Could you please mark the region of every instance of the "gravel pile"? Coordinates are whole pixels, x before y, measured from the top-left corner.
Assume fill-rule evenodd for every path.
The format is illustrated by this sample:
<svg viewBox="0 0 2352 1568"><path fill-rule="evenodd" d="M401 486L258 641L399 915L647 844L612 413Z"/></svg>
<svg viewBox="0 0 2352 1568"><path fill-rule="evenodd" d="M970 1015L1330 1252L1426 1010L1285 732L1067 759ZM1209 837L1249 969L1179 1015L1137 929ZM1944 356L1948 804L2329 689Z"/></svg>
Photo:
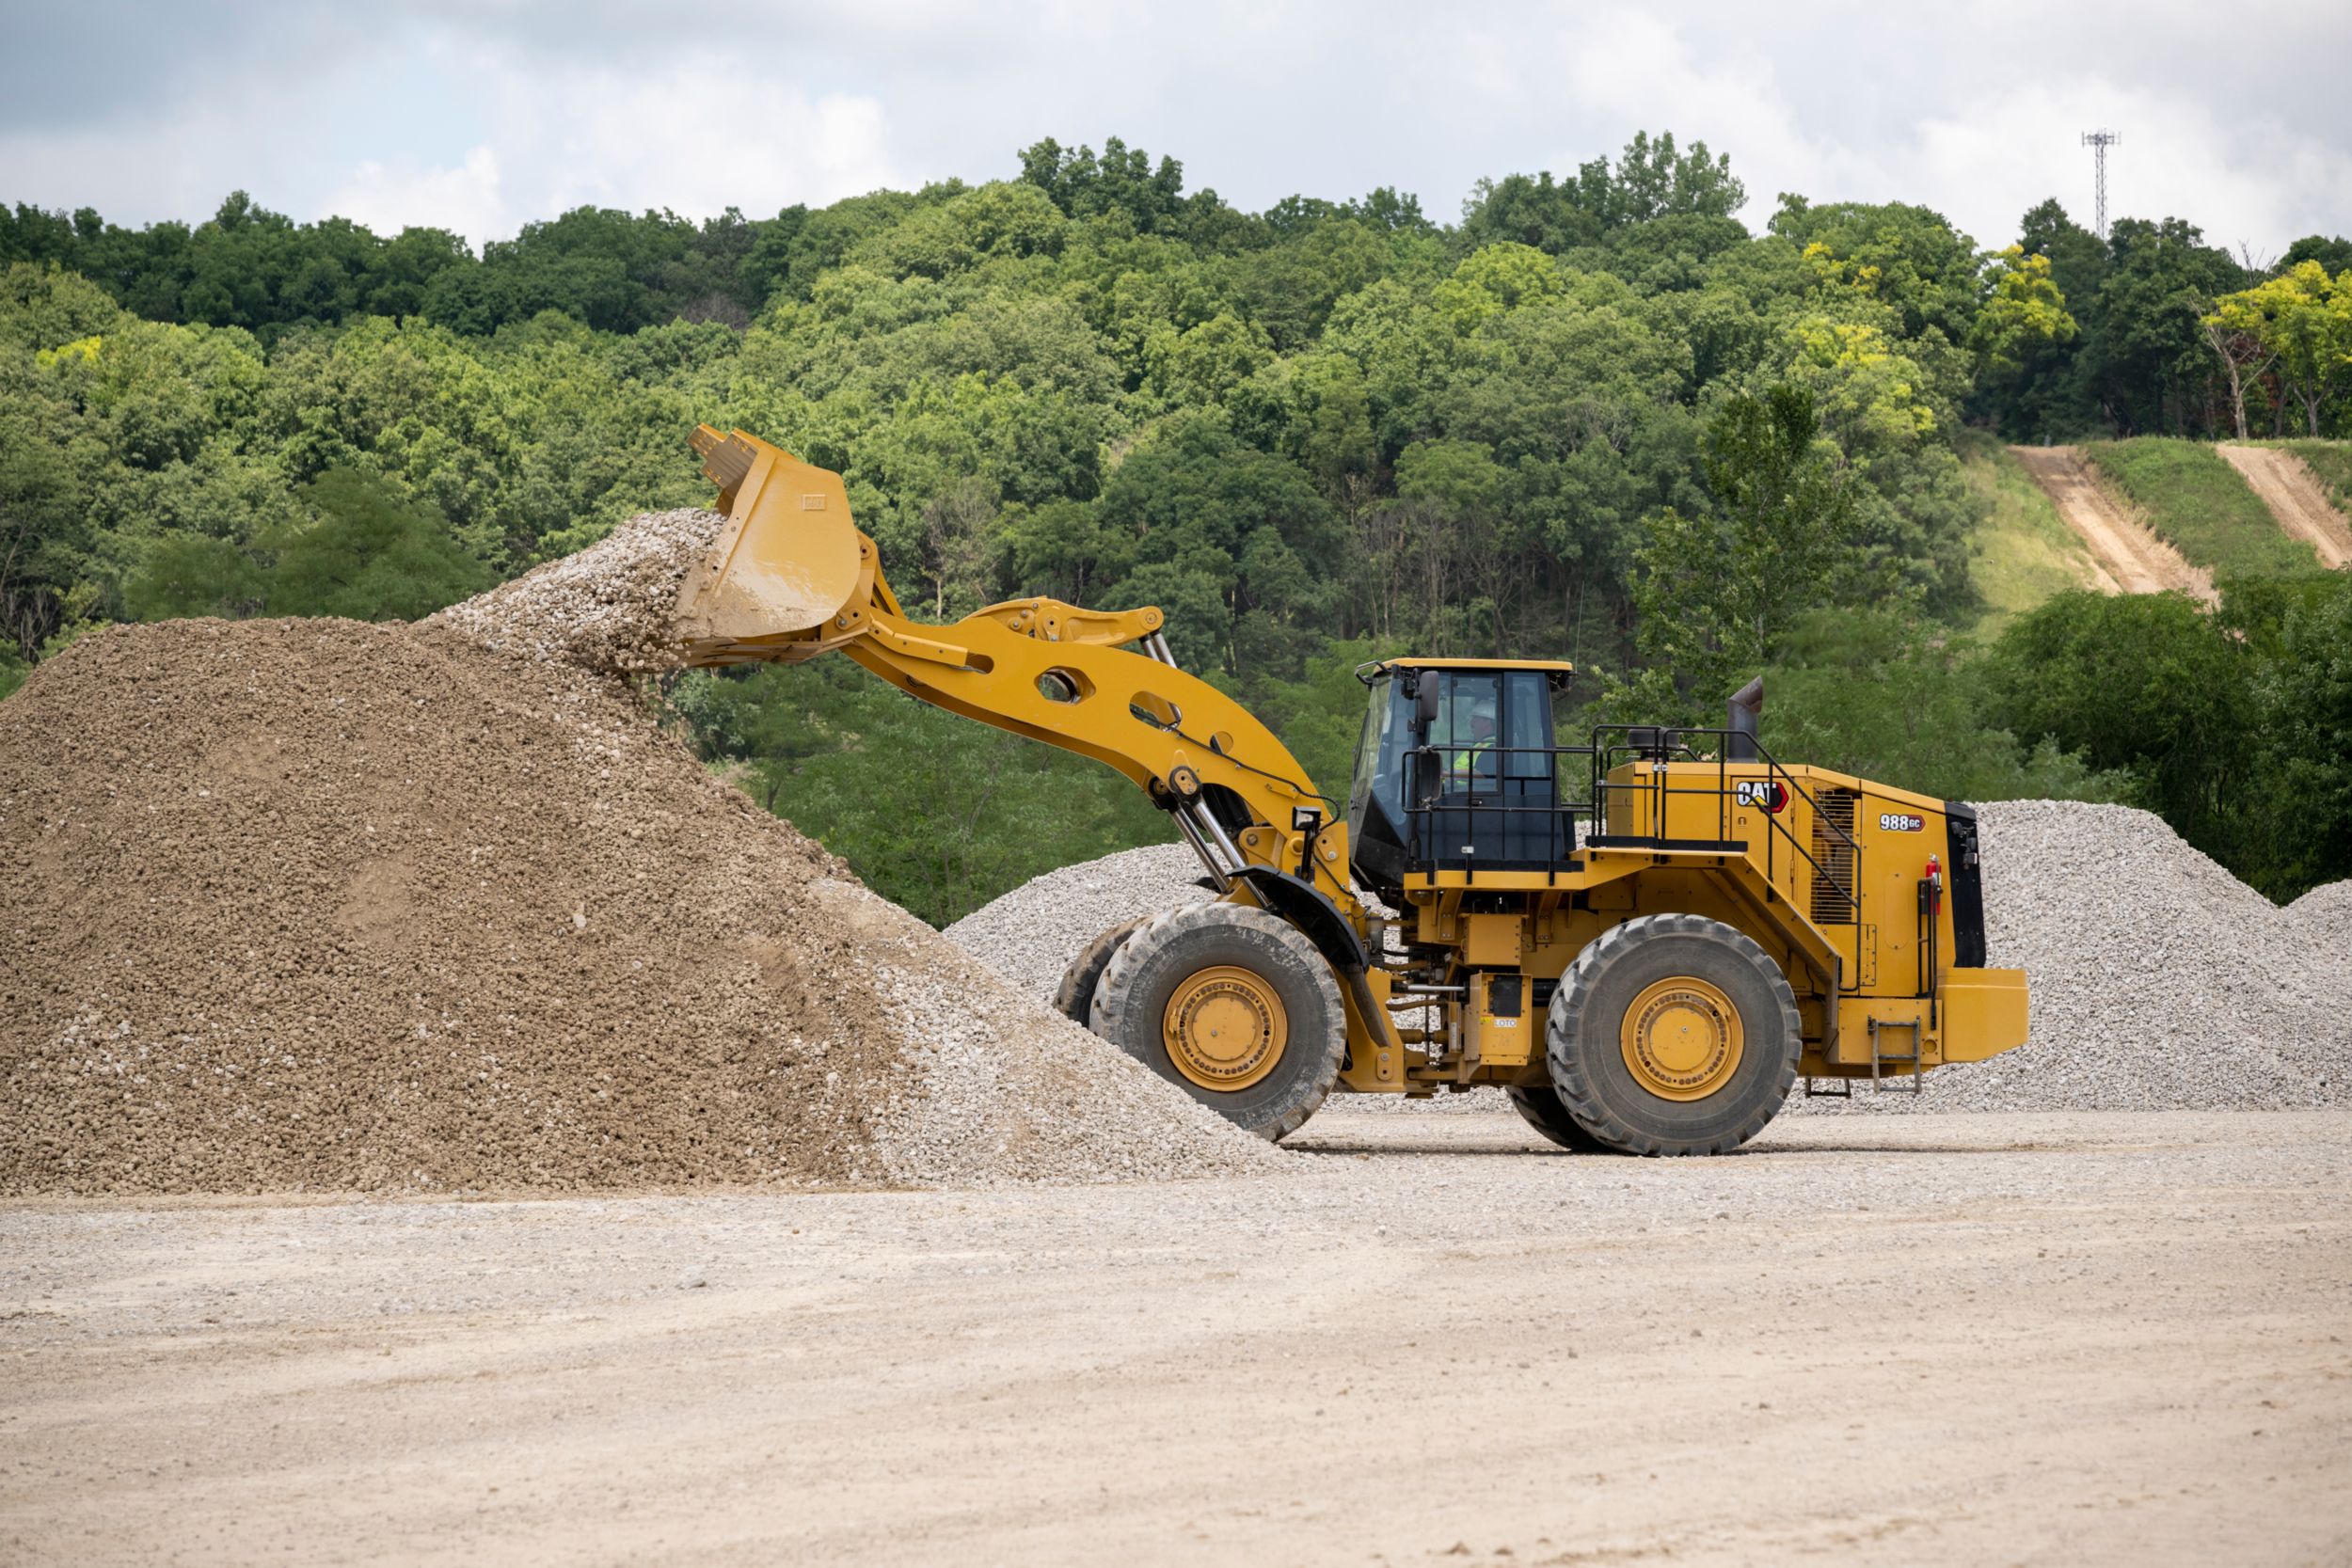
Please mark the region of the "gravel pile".
<svg viewBox="0 0 2352 1568"><path fill-rule="evenodd" d="M2314 887L2286 907L2289 914L2307 928L2333 941L2339 955L2352 955L2352 879Z"/></svg>
<svg viewBox="0 0 2352 1568"><path fill-rule="evenodd" d="M1989 962L2026 970L2033 999L2030 1039L2016 1052L1929 1074L1920 1096L1858 1093L1851 1110L2224 1110L2312 1107L2352 1102L2352 986L2337 958L2296 912L2280 909L2181 839L2153 814L2119 806L2027 800L1981 805ZM1844 1103L1792 1099L1791 1107L1849 1109Z"/></svg>
<svg viewBox="0 0 2352 1568"><path fill-rule="evenodd" d="M2283 911L2181 840L2155 816L2127 808L2049 800L1982 805L1989 962L2027 970L2034 1019L2027 1045L1990 1060L1931 1073L1920 1096L1859 1093L1852 1101L1791 1099L1791 1111L2222 1110L2352 1104L2352 882L2321 887ZM948 929L990 967L1032 995L1049 1000L1065 964L1093 934L1119 921L1199 896L1190 852L1180 847L1126 852L1055 872L1002 897ZM1350 1108L1506 1109L1500 1094L1484 1090L1415 1101L1389 1096L1350 1097Z"/></svg>
<svg viewBox="0 0 2352 1568"><path fill-rule="evenodd" d="M1263 1169L1285 1156L1223 1122L1087 1032L1000 985L937 932L858 885L837 860L713 778L651 721L611 672L641 666L652 588L669 568L626 562L612 593L562 579L594 632L527 628L557 594L519 594L415 627L334 621L189 622L108 628L38 666L0 718L0 1193L669 1188L738 1183L868 1185L1162 1179ZM463 641L454 627L504 627L504 653ZM650 518L633 535L668 548L677 530Z"/></svg>
<svg viewBox="0 0 2352 1568"><path fill-rule="evenodd" d="M556 661L618 673L664 670L679 663L670 630L680 587L689 570L706 556L727 519L720 513L690 508L634 516L590 547L553 562L427 619L422 625L445 626L490 651L513 653L540 662Z"/></svg>
<svg viewBox="0 0 2352 1568"><path fill-rule="evenodd" d="M1215 896L1200 881L1204 869L1193 849L1182 844L1138 847L1045 873L945 928L945 936L977 957L1009 987L1050 1006L1067 966L1090 941L1113 926Z"/></svg>

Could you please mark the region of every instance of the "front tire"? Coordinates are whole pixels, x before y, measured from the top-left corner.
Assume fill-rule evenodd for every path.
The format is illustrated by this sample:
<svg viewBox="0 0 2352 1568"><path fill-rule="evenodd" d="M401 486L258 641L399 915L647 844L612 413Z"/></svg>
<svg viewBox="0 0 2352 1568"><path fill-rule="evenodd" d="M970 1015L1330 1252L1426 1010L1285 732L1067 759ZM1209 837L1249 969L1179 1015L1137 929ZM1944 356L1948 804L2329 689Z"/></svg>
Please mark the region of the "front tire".
<svg viewBox="0 0 2352 1568"><path fill-rule="evenodd" d="M1693 914L1639 917L1607 930L1577 955L1553 993L1547 1026L1548 1068L1561 1101L1576 1123L1603 1146L1631 1154L1680 1155L1725 1153L1751 1139L1775 1115L1793 1084L1801 1043L1801 1025L1788 977L1755 941L1732 927Z"/></svg>
<svg viewBox="0 0 2352 1568"><path fill-rule="evenodd" d="M1152 917L1146 916L1116 925L1098 935L1072 960L1059 983L1054 1004L1056 1009L1084 1027L1090 1027L1093 993L1114 953Z"/></svg>
<svg viewBox="0 0 2352 1568"><path fill-rule="evenodd" d="M1152 917L1115 947L1093 991L1089 1025L1094 1032L1232 1122L1270 1141L1295 1131L1322 1102L1335 1084L1345 1050L1345 1013L1330 964L1293 925L1263 910L1233 902L1185 907Z"/></svg>

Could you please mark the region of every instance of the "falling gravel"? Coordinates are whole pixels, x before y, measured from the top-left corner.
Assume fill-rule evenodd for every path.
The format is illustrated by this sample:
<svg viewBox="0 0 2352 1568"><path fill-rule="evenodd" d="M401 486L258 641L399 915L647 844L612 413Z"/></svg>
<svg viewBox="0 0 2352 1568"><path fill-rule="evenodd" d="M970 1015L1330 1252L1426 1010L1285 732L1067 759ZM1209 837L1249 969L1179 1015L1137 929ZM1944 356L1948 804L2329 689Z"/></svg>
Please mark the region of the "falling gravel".
<svg viewBox="0 0 2352 1568"><path fill-rule="evenodd" d="M1928 1074L1920 1095L1859 1093L1850 1101L1791 1098L1791 1111L2232 1110L2352 1104L2352 882L2320 887L2283 911L2183 841L2153 814L2117 806L2031 800L1981 805L1989 962L2026 970L2033 1002L2029 1041L2018 1051ZM1027 994L1049 1000L1065 964L1094 934L1113 924L1206 895L1189 883L1197 864L1182 847L1132 850L1047 874L957 923L947 932ZM1349 1106L1504 1110L1501 1095L1484 1090L1415 1101L1391 1096L1348 1097Z"/></svg>
<svg viewBox="0 0 2352 1568"><path fill-rule="evenodd" d="M486 650L618 673L666 670L681 662L670 630L680 588L688 572L708 553L726 519L719 513L691 508L636 515L596 544L430 617L421 625L447 627Z"/></svg>
<svg viewBox="0 0 2352 1568"><path fill-rule="evenodd" d="M672 514L629 525L596 550L414 627L336 621L183 622L108 628L39 666L0 715L0 1193L672 1189L749 1183L837 1186L1159 1180L1262 1169L1287 1157L1225 1123L1088 1033L1007 988L929 927L859 885L841 862L708 775L614 676L656 660L675 565L709 515Z"/></svg>

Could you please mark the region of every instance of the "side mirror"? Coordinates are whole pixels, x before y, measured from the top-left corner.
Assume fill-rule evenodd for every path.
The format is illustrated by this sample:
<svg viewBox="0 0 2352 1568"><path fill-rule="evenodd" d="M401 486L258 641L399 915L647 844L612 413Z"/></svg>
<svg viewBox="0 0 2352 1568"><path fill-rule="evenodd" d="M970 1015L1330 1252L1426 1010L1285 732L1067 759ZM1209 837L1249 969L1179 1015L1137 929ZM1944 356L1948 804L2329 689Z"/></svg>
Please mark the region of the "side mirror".
<svg viewBox="0 0 2352 1568"><path fill-rule="evenodd" d="M1415 693L1417 726L1424 737L1438 716L1438 697L1436 680L1425 679L1419 683Z"/></svg>

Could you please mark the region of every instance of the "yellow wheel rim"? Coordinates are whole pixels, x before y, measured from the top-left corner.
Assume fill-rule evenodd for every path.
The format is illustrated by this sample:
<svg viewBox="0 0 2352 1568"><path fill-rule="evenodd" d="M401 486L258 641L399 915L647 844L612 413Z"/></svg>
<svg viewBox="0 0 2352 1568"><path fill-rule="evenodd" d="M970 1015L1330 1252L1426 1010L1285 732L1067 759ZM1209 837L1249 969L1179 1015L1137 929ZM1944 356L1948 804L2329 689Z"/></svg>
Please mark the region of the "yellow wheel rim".
<svg viewBox="0 0 2352 1568"><path fill-rule="evenodd" d="M1721 989L1693 976L1674 976L1652 985L1636 997L1620 1025L1621 1056L1637 1084L1653 1095L1669 1101L1691 1101L1707 1098L1724 1086L1737 1071L1742 1056L1743 1036L1739 1011Z"/></svg>
<svg viewBox="0 0 2352 1568"><path fill-rule="evenodd" d="M1216 966L1200 970L1177 986L1163 1014L1163 1038L1170 1062L1186 1080L1208 1089L1231 1092L1251 1086L1270 1073L1280 1059L1287 1038L1287 1016L1272 985L1257 974L1238 966Z"/></svg>

